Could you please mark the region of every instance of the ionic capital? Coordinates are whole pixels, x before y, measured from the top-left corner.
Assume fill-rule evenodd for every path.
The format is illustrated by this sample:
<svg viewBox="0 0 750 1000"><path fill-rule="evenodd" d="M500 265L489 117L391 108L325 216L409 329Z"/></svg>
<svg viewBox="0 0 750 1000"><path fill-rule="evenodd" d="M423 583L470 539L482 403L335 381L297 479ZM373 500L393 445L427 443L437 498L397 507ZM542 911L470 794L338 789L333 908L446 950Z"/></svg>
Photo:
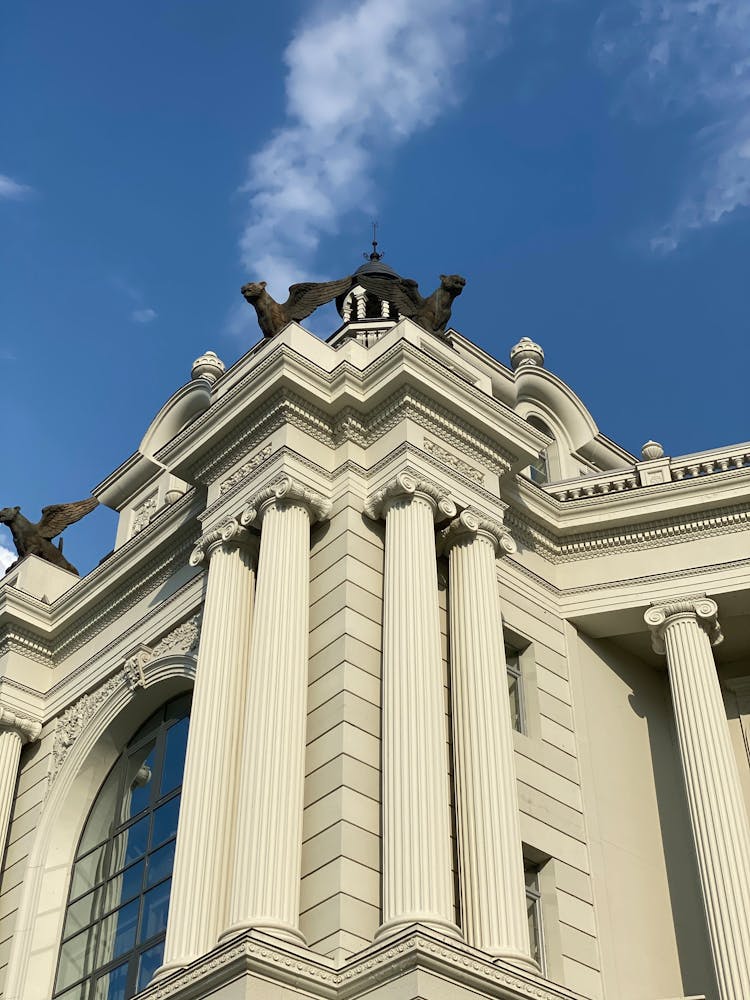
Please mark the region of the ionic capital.
<svg viewBox="0 0 750 1000"><path fill-rule="evenodd" d="M23 743L33 742L37 740L41 732L42 726L40 722L17 714L13 711L0 704L0 730L7 729L17 732Z"/></svg>
<svg viewBox="0 0 750 1000"><path fill-rule="evenodd" d="M676 620L687 618L694 620L707 634L713 647L724 639L718 619L718 607L715 601L703 595L694 595L665 602L654 603L644 614L644 620L652 632L652 644L655 651L661 654L665 653L664 633L668 626Z"/></svg>
<svg viewBox="0 0 750 1000"><path fill-rule="evenodd" d="M439 534L439 552L447 554L455 544L466 541L470 542L477 538L482 537L490 541L494 548L496 557L517 552L516 543L501 520L489 517L470 508L465 510L444 529Z"/></svg>
<svg viewBox="0 0 750 1000"><path fill-rule="evenodd" d="M240 521L237 516L228 519L202 535L196 544L189 558L190 566L197 566L209 558L216 549L225 544L254 544L254 537Z"/></svg>
<svg viewBox="0 0 750 1000"><path fill-rule="evenodd" d="M417 496L426 499L431 505L435 522L441 522L456 516L457 508L447 492L428 480L419 478L408 472L401 472L368 499L365 505L365 515L374 520L384 517L389 507L393 502L403 499L412 499Z"/></svg>
<svg viewBox="0 0 750 1000"><path fill-rule="evenodd" d="M331 502L325 497L288 476L285 476L276 482L266 487L253 496L239 515L239 523L243 526L260 525L267 511L272 508L282 508L286 506L299 505L306 508L312 524L326 519L330 515Z"/></svg>

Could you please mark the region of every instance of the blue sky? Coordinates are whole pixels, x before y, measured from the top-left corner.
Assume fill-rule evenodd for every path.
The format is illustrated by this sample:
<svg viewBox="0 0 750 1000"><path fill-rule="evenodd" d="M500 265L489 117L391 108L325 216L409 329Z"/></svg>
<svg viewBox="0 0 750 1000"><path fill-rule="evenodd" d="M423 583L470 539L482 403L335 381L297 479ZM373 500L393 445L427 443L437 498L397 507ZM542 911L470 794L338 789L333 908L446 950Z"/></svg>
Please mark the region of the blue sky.
<svg viewBox="0 0 750 1000"><path fill-rule="evenodd" d="M171 393L188 379L193 358L211 348L230 364L259 338L252 312L238 294L243 281L265 279L278 299L293 280L338 278L358 266L375 216L387 262L431 291L440 272L460 272L469 282L453 313L456 328L502 360L521 335L540 341L550 367L579 392L602 430L633 452L652 437L674 455L747 440L748 305L750 237L750 0L532 0L513 6L503 0L285 0L270 6L234 0L135 0L127 5L75 2L5 5L0 26L0 338L3 444L0 506L17 503L33 519L46 504L80 499L136 448L151 419ZM112 547L115 515L102 508L66 533L66 555L86 572Z"/></svg>

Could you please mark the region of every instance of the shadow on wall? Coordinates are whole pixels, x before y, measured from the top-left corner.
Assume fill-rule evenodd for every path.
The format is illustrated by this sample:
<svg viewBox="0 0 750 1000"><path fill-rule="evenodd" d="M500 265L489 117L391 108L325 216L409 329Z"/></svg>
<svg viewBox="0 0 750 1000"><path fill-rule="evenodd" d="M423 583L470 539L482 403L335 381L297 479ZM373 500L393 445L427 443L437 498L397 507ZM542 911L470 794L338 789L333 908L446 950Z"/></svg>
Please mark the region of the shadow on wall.
<svg viewBox="0 0 750 1000"><path fill-rule="evenodd" d="M646 722L652 763L658 818L661 833L675 937L682 979L687 995L704 993L706 997L718 996L712 965L698 872L690 826L690 821L683 780L667 674L650 666L606 640L595 641L580 637L595 651L631 690L628 700L632 711Z"/></svg>

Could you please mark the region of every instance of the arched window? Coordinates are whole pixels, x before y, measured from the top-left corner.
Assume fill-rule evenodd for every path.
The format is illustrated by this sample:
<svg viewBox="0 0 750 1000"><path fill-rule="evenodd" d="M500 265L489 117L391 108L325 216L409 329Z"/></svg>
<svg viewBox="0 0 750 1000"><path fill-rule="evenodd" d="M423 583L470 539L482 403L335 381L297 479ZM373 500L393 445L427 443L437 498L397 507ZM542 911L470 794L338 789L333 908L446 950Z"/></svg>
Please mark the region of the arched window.
<svg viewBox="0 0 750 1000"><path fill-rule="evenodd" d="M162 961L190 710L190 695L183 695L166 703L141 726L118 759L98 793L80 839L73 868L54 993L59 1000L127 1000L145 987Z"/></svg>
<svg viewBox="0 0 750 1000"><path fill-rule="evenodd" d="M540 453L539 457L529 466L529 475L532 481L541 484L549 482L551 477L550 472L550 465L548 453L552 446L546 449ZM540 431L544 434L554 439L554 435L546 423L533 414L526 417L527 422L536 429Z"/></svg>

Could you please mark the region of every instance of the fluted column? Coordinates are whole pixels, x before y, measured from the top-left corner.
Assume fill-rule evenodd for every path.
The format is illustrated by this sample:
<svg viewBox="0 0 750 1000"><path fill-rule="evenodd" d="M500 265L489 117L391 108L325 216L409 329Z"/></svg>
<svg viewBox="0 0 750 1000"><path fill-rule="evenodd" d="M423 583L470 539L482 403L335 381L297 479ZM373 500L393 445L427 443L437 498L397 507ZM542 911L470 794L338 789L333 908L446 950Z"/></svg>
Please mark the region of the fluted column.
<svg viewBox="0 0 750 1000"><path fill-rule="evenodd" d="M700 596L656 605L647 610L645 620L651 629L656 652L666 653L679 746L711 946L721 1000L746 1000L750 995L750 832L712 649L722 638L715 601Z"/></svg>
<svg viewBox="0 0 750 1000"><path fill-rule="evenodd" d="M262 524L255 622L250 658L250 673L246 706L246 723L241 752L242 765L231 924L224 937L255 927L287 940L305 942L298 927L301 867L309 620L309 551L311 522L328 516L330 504L320 496L287 478L260 493L241 517L245 523Z"/></svg>
<svg viewBox="0 0 750 1000"><path fill-rule="evenodd" d="M4 858L18 773L21 750L24 744L38 739L41 731L41 724L37 721L17 715L15 712L0 705L0 864Z"/></svg>
<svg viewBox="0 0 750 1000"><path fill-rule="evenodd" d="M515 543L501 523L466 510L441 533L441 541L449 556L452 719L462 926L467 942L496 956L536 970L530 954L523 860L517 798L513 741L496 570L496 554L515 551Z"/></svg>
<svg viewBox="0 0 750 1000"><path fill-rule="evenodd" d="M208 559L208 577L191 713L164 959L159 977L211 950L228 922L239 776L238 748L241 741L252 629L257 539L234 518L202 537L189 559L194 566Z"/></svg>
<svg viewBox="0 0 750 1000"><path fill-rule="evenodd" d="M456 506L431 484L403 472L370 500L365 511L371 518L385 517L385 546L382 679L382 795L383 921L377 936L385 936L416 920L458 934L454 923L449 792L446 770L446 744L434 522L455 515Z"/></svg>

